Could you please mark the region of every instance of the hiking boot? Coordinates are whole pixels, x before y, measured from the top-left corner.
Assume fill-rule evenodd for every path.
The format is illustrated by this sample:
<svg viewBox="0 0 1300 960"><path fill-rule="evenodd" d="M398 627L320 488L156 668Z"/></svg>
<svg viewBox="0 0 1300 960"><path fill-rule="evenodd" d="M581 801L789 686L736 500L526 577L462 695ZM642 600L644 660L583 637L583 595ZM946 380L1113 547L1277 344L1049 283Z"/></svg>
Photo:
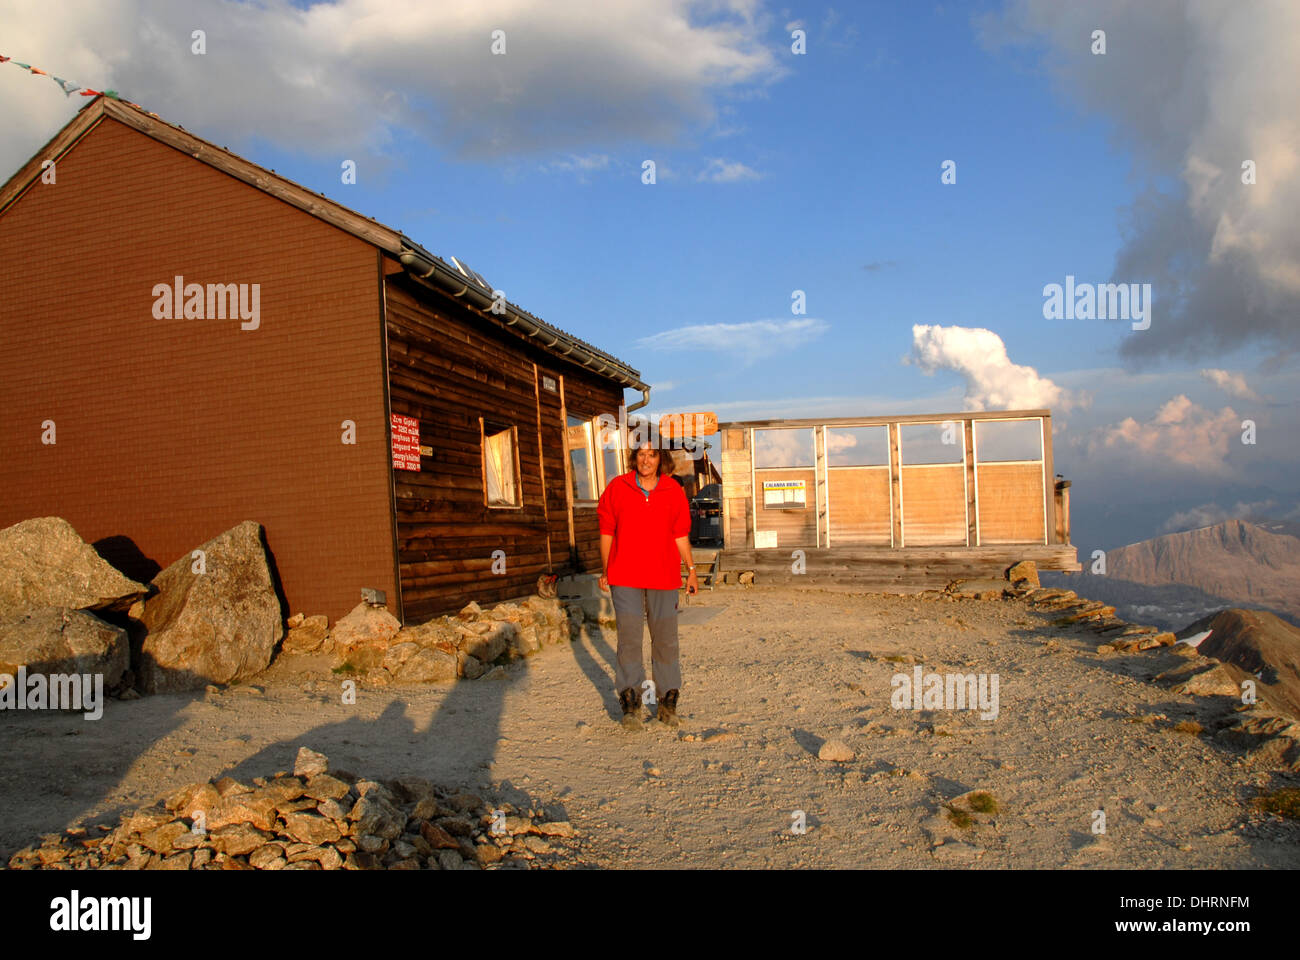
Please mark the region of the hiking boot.
<svg viewBox="0 0 1300 960"><path fill-rule="evenodd" d="M671 727L679 726L679 721L676 710L679 694L677 688L666 692L659 702L657 716L659 720Z"/></svg>
<svg viewBox="0 0 1300 960"><path fill-rule="evenodd" d="M635 688L627 688L619 692L619 699L623 714L621 722L624 727L630 730L636 730L641 728L642 723L640 698Z"/></svg>

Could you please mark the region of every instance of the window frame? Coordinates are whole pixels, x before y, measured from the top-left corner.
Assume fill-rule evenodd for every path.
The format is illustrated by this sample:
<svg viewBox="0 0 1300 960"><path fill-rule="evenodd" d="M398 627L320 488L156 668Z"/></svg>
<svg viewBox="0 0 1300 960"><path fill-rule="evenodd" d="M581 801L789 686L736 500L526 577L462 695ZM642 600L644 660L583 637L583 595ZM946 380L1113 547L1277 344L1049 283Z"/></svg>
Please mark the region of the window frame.
<svg viewBox="0 0 1300 960"><path fill-rule="evenodd" d="M520 510L524 508L517 425L503 421L486 420L481 415L478 419L480 426L481 469L484 506L489 509L504 510ZM516 503L494 503L490 501L488 479L488 446L489 430L492 437L509 431L514 475L513 484L516 495Z"/></svg>
<svg viewBox="0 0 1300 960"><path fill-rule="evenodd" d="M594 427L595 417L586 417L566 410L565 430L566 462L569 474L569 492L574 507L594 507L598 505L599 496L594 489L599 480L597 463L598 459L595 455L595 432ZM576 490L577 475L572 456L579 448L569 444L568 431L580 425L584 429L585 438L584 448L588 461L588 476L590 481L587 493L592 494L591 498L580 496ZM581 424L570 424L568 420L578 420Z"/></svg>

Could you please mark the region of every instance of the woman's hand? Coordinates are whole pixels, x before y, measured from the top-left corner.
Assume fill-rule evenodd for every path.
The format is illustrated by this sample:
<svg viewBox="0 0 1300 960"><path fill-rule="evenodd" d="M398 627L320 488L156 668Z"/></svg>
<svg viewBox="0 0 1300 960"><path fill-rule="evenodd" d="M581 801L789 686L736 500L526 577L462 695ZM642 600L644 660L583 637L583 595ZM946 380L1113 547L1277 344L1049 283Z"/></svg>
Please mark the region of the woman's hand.
<svg viewBox="0 0 1300 960"><path fill-rule="evenodd" d="M688 594L697 594L699 589L697 576L695 570L690 570L686 580L686 586Z"/></svg>
<svg viewBox="0 0 1300 960"><path fill-rule="evenodd" d="M598 585L601 591L606 592L610 592L607 577L605 574L601 574L598 579Z"/></svg>

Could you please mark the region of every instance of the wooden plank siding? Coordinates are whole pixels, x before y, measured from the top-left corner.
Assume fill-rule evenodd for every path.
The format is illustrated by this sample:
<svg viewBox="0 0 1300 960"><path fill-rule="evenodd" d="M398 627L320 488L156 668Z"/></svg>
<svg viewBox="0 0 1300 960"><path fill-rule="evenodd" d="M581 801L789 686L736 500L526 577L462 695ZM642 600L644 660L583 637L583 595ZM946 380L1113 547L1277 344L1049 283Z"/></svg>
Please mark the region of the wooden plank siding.
<svg viewBox="0 0 1300 960"><path fill-rule="evenodd" d="M534 593L538 575L575 563L599 567L599 535L594 506L574 508L576 556L569 551L567 463L560 390L576 398L582 414L616 413L623 394L620 386L555 359L510 331L495 329L463 305L399 275L389 278L386 298L391 410L420 421L420 444L432 448L431 456L421 456L421 472L393 469L397 535L397 554L404 620L415 621L456 610L472 599L487 604ZM515 427L520 477L520 506L492 507L486 505L481 422ZM504 551L505 572L493 572L493 551ZM544 375L557 381L555 393L541 387Z"/></svg>

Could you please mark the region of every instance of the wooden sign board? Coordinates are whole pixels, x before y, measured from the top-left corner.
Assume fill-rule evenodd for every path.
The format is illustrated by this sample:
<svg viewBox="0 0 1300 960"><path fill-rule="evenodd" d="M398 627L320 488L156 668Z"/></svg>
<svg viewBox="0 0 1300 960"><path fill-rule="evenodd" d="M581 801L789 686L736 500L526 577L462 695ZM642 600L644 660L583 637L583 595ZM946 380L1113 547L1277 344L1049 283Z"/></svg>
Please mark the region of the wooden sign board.
<svg viewBox="0 0 1300 960"><path fill-rule="evenodd" d="M391 414L393 468L397 469L420 472L420 461L419 424L418 419L398 414Z"/></svg>
<svg viewBox="0 0 1300 960"><path fill-rule="evenodd" d="M711 412L672 414L662 416L659 421L659 433L661 437L670 438L706 436L718 433L718 423L716 414Z"/></svg>

